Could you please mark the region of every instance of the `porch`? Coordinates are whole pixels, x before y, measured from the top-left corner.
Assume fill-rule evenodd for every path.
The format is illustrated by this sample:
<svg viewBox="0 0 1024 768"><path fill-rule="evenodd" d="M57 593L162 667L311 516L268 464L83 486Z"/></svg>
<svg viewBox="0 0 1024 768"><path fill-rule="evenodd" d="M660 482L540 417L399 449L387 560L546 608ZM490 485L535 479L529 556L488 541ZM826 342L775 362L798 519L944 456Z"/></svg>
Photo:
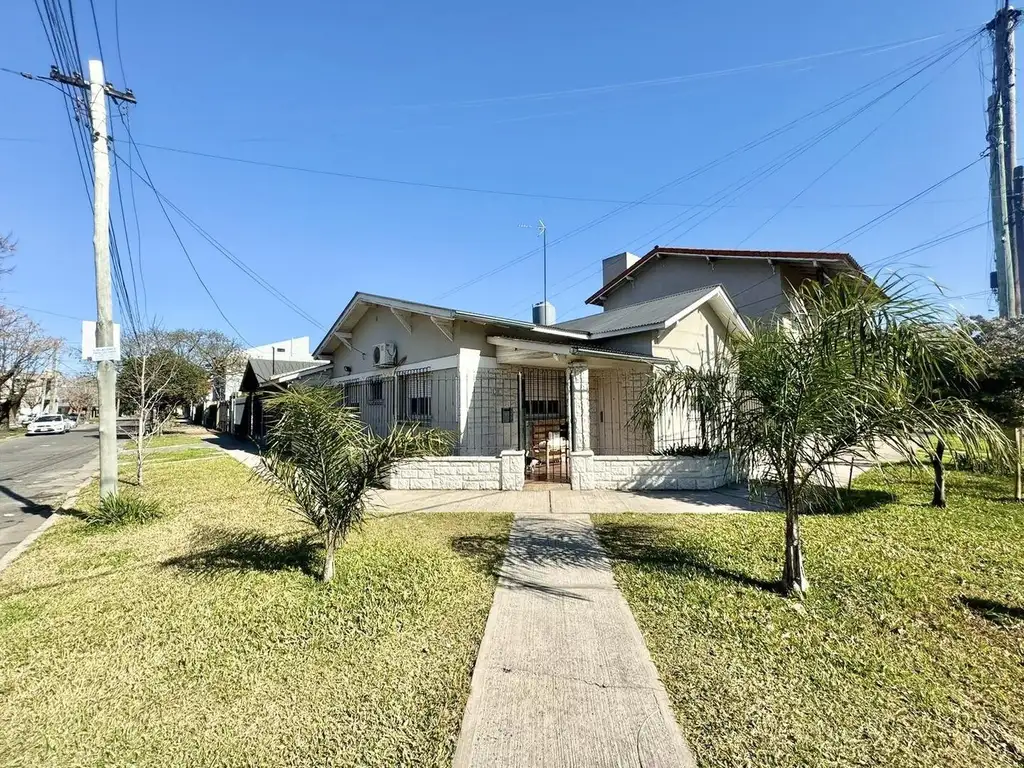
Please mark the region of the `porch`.
<svg viewBox="0 0 1024 768"><path fill-rule="evenodd" d="M728 459L697 454L705 438L696 419L685 413L669 414L651 430L640 430L631 423L632 412L654 367L668 361L635 353L577 347L488 336L497 356L459 355L455 367L401 366L356 380L334 382L345 390L345 401L375 433L384 434L398 424L414 423L450 431L454 438L451 458L433 457L403 463L392 476L393 489L477 490L518 489L524 486L654 490L713 488L728 482Z"/></svg>

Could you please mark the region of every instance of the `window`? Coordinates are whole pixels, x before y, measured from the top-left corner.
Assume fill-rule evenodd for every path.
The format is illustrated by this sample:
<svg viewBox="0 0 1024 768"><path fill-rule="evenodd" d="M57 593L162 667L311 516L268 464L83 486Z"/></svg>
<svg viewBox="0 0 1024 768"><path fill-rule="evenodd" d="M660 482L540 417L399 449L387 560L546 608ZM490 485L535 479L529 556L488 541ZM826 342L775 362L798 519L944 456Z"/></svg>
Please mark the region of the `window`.
<svg viewBox="0 0 1024 768"><path fill-rule="evenodd" d="M359 406L359 391L360 385L350 383L345 386L345 403L347 407L358 408Z"/></svg>
<svg viewBox="0 0 1024 768"><path fill-rule="evenodd" d="M409 400L409 416L411 420L424 421L429 420L430 416L430 398L421 396L419 397L411 397Z"/></svg>
<svg viewBox="0 0 1024 768"><path fill-rule="evenodd" d="M405 406L405 411L403 415L406 420L421 422L429 422L431 418L431 383L430 374L426 372L414 372L401 376L400 381L400 388Z"/></svg>
<svg viewBox="0 0 1024 768"><path fill-rule="evenodd" d="M369 384L369 400L372 402L379 402L383 401L384 383L381 379L371 380Z"/></svg>
<svg viewBox="0 0 1024 768"><path fill-rule="evenodd" d="M560 405L559 400L527 400L525 404L525 411L527 415L536 418L557 418L560 414Z"/></svg>

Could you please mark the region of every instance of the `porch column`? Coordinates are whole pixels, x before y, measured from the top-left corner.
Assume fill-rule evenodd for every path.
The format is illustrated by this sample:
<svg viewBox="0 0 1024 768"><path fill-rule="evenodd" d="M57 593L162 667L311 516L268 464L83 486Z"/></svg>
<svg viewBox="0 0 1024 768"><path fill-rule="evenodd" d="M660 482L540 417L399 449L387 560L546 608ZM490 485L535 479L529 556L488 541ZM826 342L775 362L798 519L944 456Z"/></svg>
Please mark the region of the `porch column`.
<svg viewBox="0 0 1024 768"><path fill-rule="evenodd" d="M569 394L570 432L572 443L570 447L571 451L589 451L591 446L590 426L589 367L584 363L574 363L569 364L567 370Z"/></svg>

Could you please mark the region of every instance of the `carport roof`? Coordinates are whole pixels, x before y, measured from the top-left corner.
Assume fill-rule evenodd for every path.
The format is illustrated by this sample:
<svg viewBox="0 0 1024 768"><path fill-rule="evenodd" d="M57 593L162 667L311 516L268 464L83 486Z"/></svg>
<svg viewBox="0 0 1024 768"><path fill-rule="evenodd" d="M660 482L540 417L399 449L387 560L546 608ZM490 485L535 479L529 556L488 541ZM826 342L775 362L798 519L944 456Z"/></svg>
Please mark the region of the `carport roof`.
<svg viewBox="0 0 1024 768"><path fill-rule="evenodd" d="M250 358L247 363L241 386L241 391L246 392L255 391L286 374L292 374L309 369L324 367L324 361L302 361Z"/></svg>

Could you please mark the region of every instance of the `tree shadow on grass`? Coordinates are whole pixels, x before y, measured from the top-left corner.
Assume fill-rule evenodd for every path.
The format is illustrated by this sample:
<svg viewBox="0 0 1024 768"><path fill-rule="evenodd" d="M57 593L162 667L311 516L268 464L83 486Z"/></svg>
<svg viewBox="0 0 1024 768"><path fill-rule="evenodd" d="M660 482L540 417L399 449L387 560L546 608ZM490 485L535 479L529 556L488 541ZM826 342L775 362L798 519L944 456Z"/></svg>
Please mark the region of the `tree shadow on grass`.
<svg viewBox="0 0 1024 768"><path fill-rule="evenodd" d="M959 601L974 614L1003 628L1015 628L1024 627L1024 608L1009 605L984 598L961 596Z"/></svg>
<svg viewBox="0 0 1024 768"><path fill-rule="evenodd" d="M777 595L783 595L781 584L778 580L768 580L724 566L715 562L704 552L676 541L666 541L664 528L639 524L612 524L598 527L598 534L610 557L617 561L635 564L668 572L689 572L698 577L724 580Z"/></svg>
<svg viewBox="0 0 1024 768"><path fill-rule="evenodd" d="M249 571L270 572L297 570L312 576L317 574L320 547L314 537L289 535L269 536L257 531L249 531L217 527L200 527L193 537L191 552L166 560L161 565L197 573L210 574L226 571Z"/></svg>
<svg viewBox="0 0 1024 768"><path fill-rule="evenodd" d="M577 600L588 600L585 587L550 584L544 568L551 566L561 568L577 566L588 567L607 563L603 552L592 538L570 532L525 528L514 531L507 540L502 536L483 536L475 535L452 537L450 547L458 554L468 559L482 572L494 577L499 577L504 588L534 592L549 598Z"/></svg>
<svg viewBox="0 0 1024 768"><path fill-rule="evenodd" d="M897 501L897 496L890 491L877 489L850 489L842 488L833 493L828 493L811 509L802 513L811 516L834 515L844 515L855 514L879 508Z"/></svg>

